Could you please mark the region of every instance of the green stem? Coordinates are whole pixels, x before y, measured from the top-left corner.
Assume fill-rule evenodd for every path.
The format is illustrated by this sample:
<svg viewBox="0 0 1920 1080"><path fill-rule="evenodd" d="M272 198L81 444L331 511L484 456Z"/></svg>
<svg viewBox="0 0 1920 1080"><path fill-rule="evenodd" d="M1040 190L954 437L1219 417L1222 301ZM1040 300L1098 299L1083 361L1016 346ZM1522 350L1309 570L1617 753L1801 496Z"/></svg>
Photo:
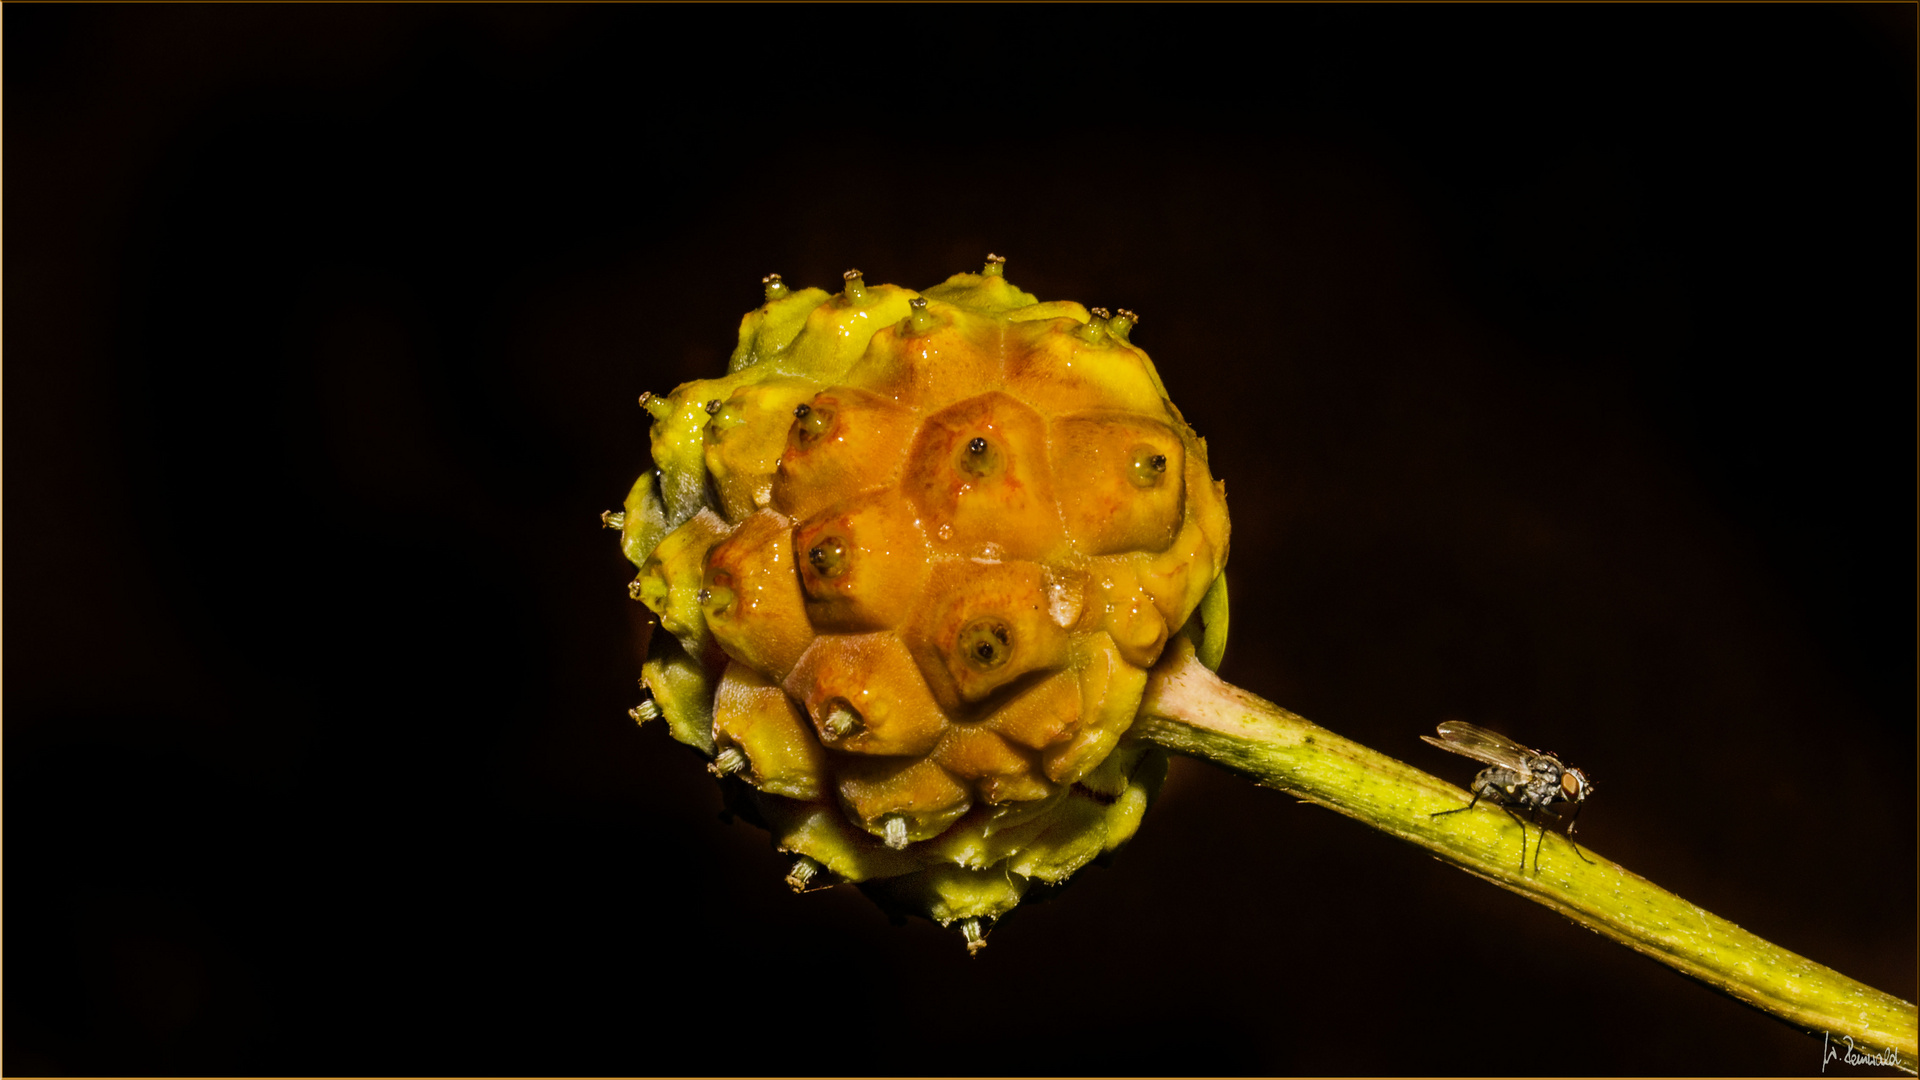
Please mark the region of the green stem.
<svg viewBox="0 0 1920 1080"><path fill-rule="evenodd" d="M1221 681L1199 662L1182 638L1154 670L1134 731L1175 752L1211 762L1427 849L1443 861L1534 901L1814 1035L1830 1033L1834 1044L1850 1035L1857 1051L1897 1051L1901 1070L1915 1072L1916 1006L1774 945L1676 896L1590 851L1591 865L1557 844L1535 871L1521 866L1517 822L1499 810L1432 817L1433 811L1468 805L1468 793Z"/></svg>

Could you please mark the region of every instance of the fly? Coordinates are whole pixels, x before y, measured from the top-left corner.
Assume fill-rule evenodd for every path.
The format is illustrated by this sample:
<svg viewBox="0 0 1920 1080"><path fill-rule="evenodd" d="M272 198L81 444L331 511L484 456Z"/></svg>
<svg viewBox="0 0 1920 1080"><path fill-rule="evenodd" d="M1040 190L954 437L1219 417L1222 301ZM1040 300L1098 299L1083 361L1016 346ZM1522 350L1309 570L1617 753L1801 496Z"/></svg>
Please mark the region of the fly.
<svg viewBox="0 0 1920 1080"><path fill-rule="evenodd" d="M1574 805L1566 830L1567 839L1582 860L1591 864L1571 838L1581 805L1595 787L1580 769L1566 767L1553 755L1529 749L1498 733L1460 721L1446 721L1437 726L1438 737L1422 736L1423 740L1447 751L1477 760L1487 765L1474 779L1470 788L1473 798L1467 807L1432 813L1434 817L1471 810L1482 798L1503 808L1523 827L1521 872L1525 873L1525 828L1528 819L1538 823L1537 813L1544 809L1559 816L1550 806L1563 801ZM1536 874L1547 828L1541 824L1542 837L1535 854ZM1528 818L1522 820L1518 809L1526 809Z"/></svg>

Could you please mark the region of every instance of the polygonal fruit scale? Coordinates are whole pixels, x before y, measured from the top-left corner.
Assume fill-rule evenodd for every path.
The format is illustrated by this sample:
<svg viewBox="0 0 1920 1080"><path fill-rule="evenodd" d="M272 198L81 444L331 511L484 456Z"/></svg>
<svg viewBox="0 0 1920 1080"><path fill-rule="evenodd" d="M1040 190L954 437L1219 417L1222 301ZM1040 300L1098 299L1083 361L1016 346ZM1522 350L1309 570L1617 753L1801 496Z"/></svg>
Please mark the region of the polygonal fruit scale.
<svg viewBox="0 0 1920 1080"><path fill-rule="evenodd" d="M847 274L843 292L791 291L775 276L766 279L766 305L744 317L727 375L641 398L652 419L653 470L635 482L621 514L606 516L640 573L629 590L657 616L641 680L652 697L635 716L663 715L675 737L707 754L743 812L766 825L794 863L795 887L855 881L890 907L960 925L972 950L1034 884L1053 887L1131 838L1166 771L1166 751L1129 735L1152 667L1174 640L1188 640L1211 666L1225 647L1227 520L1223 486L1209 474L1205 447L1170 402L1150 358L1127 339L1135 316L1040 301L1011 285L991 255L986 267L919 293Z"/></svg>

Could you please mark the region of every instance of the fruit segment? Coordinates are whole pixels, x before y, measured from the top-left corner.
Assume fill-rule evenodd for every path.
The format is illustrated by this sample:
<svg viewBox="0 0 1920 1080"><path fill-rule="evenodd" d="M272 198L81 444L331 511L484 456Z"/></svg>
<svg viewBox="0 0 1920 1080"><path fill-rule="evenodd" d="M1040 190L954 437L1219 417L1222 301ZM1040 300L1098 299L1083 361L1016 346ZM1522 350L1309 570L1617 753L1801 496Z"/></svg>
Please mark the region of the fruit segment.
<svg viewBox="0 0 1920 1080"><path fill-rule="evenodd" d="M726 380L701 380L678 387L671 396L663 397L649 393L640 397L642 405L654 419L650 437L652 455L660 476L659 488L670 522L677 526L698 512L706 503L706 482L703 433L712 415L705 408L709 401L728 396L732 391Z"/></svg>
<svg viewBox="0 0 1920 1080"><path fill-rule="evenodd" d="M1172 542L1182 521L1184 485L1184 445L1166 424L1125 414L1096 414L1056 418L1051 424L1055 490L1060 492L1061 509L1068 534L1083 555L1100 556L1129 551L1162 551Z"/></svg>
<svg viewBox="0 0 1920 1080"><path fill-rule="evenodd" d="M994 804L1028 801L1046 798L1056 789L1040 775L1035 755L1030 751L1019 748L992 730L980 725L958 725L949 728L932 758L954 776L973 782L974 788L986 802Z"/></svg>
<svg viewBox="0 0 1920 1080"><path fill-rule="evenodd" d="M1078 674L1062 671L1027 689L987 716L981 723L1014 743L1036 750L1044 749L1071 738L1080 718L1081 694Z"/></svg>
<svg viewBox="0 0 1920 1080"><path fill-rule="evenodd" d="M904 646L890 633L827 637L817 638L785 683L786 690L802 703L825 747L849 753L884 756L921 756L933 749L946 725L946 718Z"/></svg>
<svg viewBox="0 0 1920 1080"><path fill-rule="evenodd" d="M1056 414L1104 411L1127 412L1158 421L1168 414L1158 380L1137 350L1121 344L1106 331L1106 322L1097 318L1084 327L1065 319L1014 324L1009 330L1006 390L1041 411Z"/></svg>
<svg viewBox="0 0 1920 1080"><path fill-rule="evenodd" d="M958 403L927 418L914 441L903 484L907 497L922 514L933 545L943 550L980 558L1044 559L1060 554L1064 539L1047 461L1045 424L1037 412L1003 393L992 392Z"/></svg>
<svg viewBox="0 0 1920 1080"><path fill-rule="evenodd" d="M846 273L844 290L813 309L790 348L775 363L784 373L799 374L825 381L838 381L865 352L872 337L883 328L894 325L909 315L909 301L919 294L893 285L868 286L856 270Z"/></svg>
<svg viewBox="0 0 1920 1080"><path fill-rule="evenodd" d="M729 374L761 364L776 368L815 309L831 299L831 294L819 288L791 290L778 274L762 279L767 303L743 317L738 330L738 343L728 362Z"/></svg>
<svg viewBox="0 0 1920 1080"><path fill-rule="evenodd" d="M771 490L774 507L802 519L862 492L892 484L913 434L916 417L911 410L865 390L838 388L821 392L808 402L796 405Z"/></svg>
<svg viewBox="0 0 1920 1080"><path fill-rule="evenodd" d="M1102 763L1131 725L1146 684L1147 672L1126 662L1109 636L1100 632L1084 643L1084 654L1078 667L1081 696L1081 722L1071 739L1044 752L1042 760L1047 777L1057 783L1072 784Z"/></svg>
<svg viewBox="0 0 1920 1080"><path fill-rule="evenodd" d="M1220 515L1221 529L1211 535L1203 517L1196 512L1165 552L1131 556L1138 564L1141 585L1151 597L1170 626L1183 625L1205 595L1213 580L1224 567L1226 557L1224 515Z"/></svg>
<svg viewBox="0 0 1920 1080"><path fill-rule="evenodd" d="M824 778L830 773L827 755L793 701L780 688L746 666L738 663L728 664L716 691L713 709L714 743L718 748L737 747L745 757L748 781L762 791L807 801L817 801L825 797Z"/></svg>
<svg viewBox="0 0 1920 1080"><path fill-rule="evenodd" d="M1003 317L1011 313L1036 304L1037 298L1015 287L1004 276L1003 261L990 256L988 262L980 274L967 273L955 274L946 281L924 291L923 295L931 300L937 299L978 313Z"/></svg>
<svg viewBox="0 0 1920 1080"><path fill-rule="evenodd" d="M804 600L793 564L790 520L768 509L754 514L709 554L698 601L711 633L729 656L774 680L782 680L813 641L813 633L805 615Z"/></svg>
<svg viewBox="0 0 1920 1080"><path fill-rule="evenodd" d="M631 488L624 502L620 520L622 553L637 566L643 566L664 537L672 530L666 518L665 506L658 494L655 474L648 472L641 475Z"/></svg>
<svg viewBox="0 0 1920 1080"><path fill-rule="evenodd" d="M801 523L794 531L793 544L808 614L816 629L824 631L865 631L891 629L905 618L919 598L928 571L926 535L911 508L889 492L873 492L838 505Z"/></svg>
<svg viewBox="0 0 1920 1080"><path fill-rule="evenodd" d="M1089 578L1097 593L1092 596L1089 606L1101 612L1099 626L1106 632L1127 662L1139 667L1150 667L1157 661L1168 637L1167 623L1154 599L1142 585L1139 556L1123 556L1098 560L1090 569Z"/></svg>
<svg viewBox="0 0 1920 1080"><path fill-rule="evenodd" d="M706 405L712 416L705 429L705 462L719 500L721 513L730 521L738 522L770 503L773 477L786 442L786 428L796 406L811 399L821 387L812 381L794 378L778 378L738 387L727 400L713 399Z"/></svg>
<svg viewBox="0 0 1920 1080"><path fill-rule="evenodd" d="M935 565L928 576L927 602L913 622L907 638L928 682L948 709L978 702L1030 673L1065 666L1068 660L1068 634L1052 617L1047 573L1041 565L1032 562L984 563L969 559L947 559Z"/></svg>
<svg viewBox="0 0 1920 1080"><path fill-rule="evenodd" d="M708 753L713 753L712 728L713 682L700 663L691 657L673 638L655 635L651 653L643 665L641 681L650 695L650 702L664 717L675 739Z"/></svg>
<svg viewBox="0 0 1920 1080"><path fill-rule="evenodd" d="M667 536L644 564L629 591L651 609L664 629L679 639L693 657L703 655L708 637L705 617L698 599L707 553L730 532L726 523L710 510L704 510Z"/></svg>
<svg viewBox="0 0 1920 1080"><path fill-rule="evenodd" d="M1003 331L1001 322L937 300L911 301L909 317L875 335L865 355L847 372L846 381L896 401L909 402L924 411L938 410L1001 382L1003 373L999 344Z"/></svg>
<svg viewBox="0 0 1920 1080"><path fill-rule="evenodd" d="M971 807L972 799L968 786L930 759L867 758L850 760L841 767L838 789L841 801L856 822L895 849L939 835Z"/></svg>

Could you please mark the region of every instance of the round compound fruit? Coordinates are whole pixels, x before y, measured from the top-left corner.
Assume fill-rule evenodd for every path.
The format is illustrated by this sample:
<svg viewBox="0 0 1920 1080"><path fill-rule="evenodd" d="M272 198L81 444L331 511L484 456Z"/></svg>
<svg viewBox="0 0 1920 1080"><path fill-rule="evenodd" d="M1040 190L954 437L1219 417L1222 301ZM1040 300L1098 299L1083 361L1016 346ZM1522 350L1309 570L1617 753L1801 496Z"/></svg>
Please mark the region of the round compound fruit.
<svg viewBox="0 0 1920 1080"><path fill-rule="evenodd" d="M847 274L842 291L790 290L776 275L765 280L766 304L744 317L726 375L640 399L651 416L654 468L636 481L621 513L606 515L639 572L629 591L656 616L642 672L648 695L635 718L664 716L674 737L706 753L739 808L796 859L788 879L796 888L855 881L889 906L960 926L971 947L1034 886L1055 886L1131 837L1166 771L1165 752L1128 736L1148 677L1173 636L1187 634L1215 664L1223 646L1228 527L1223 486L1209 474L1205 447L1170 402L1150 359L1128 339L1136 316L1036 299L1011 285L992 256L984 269L917 292Z"/></svg>

